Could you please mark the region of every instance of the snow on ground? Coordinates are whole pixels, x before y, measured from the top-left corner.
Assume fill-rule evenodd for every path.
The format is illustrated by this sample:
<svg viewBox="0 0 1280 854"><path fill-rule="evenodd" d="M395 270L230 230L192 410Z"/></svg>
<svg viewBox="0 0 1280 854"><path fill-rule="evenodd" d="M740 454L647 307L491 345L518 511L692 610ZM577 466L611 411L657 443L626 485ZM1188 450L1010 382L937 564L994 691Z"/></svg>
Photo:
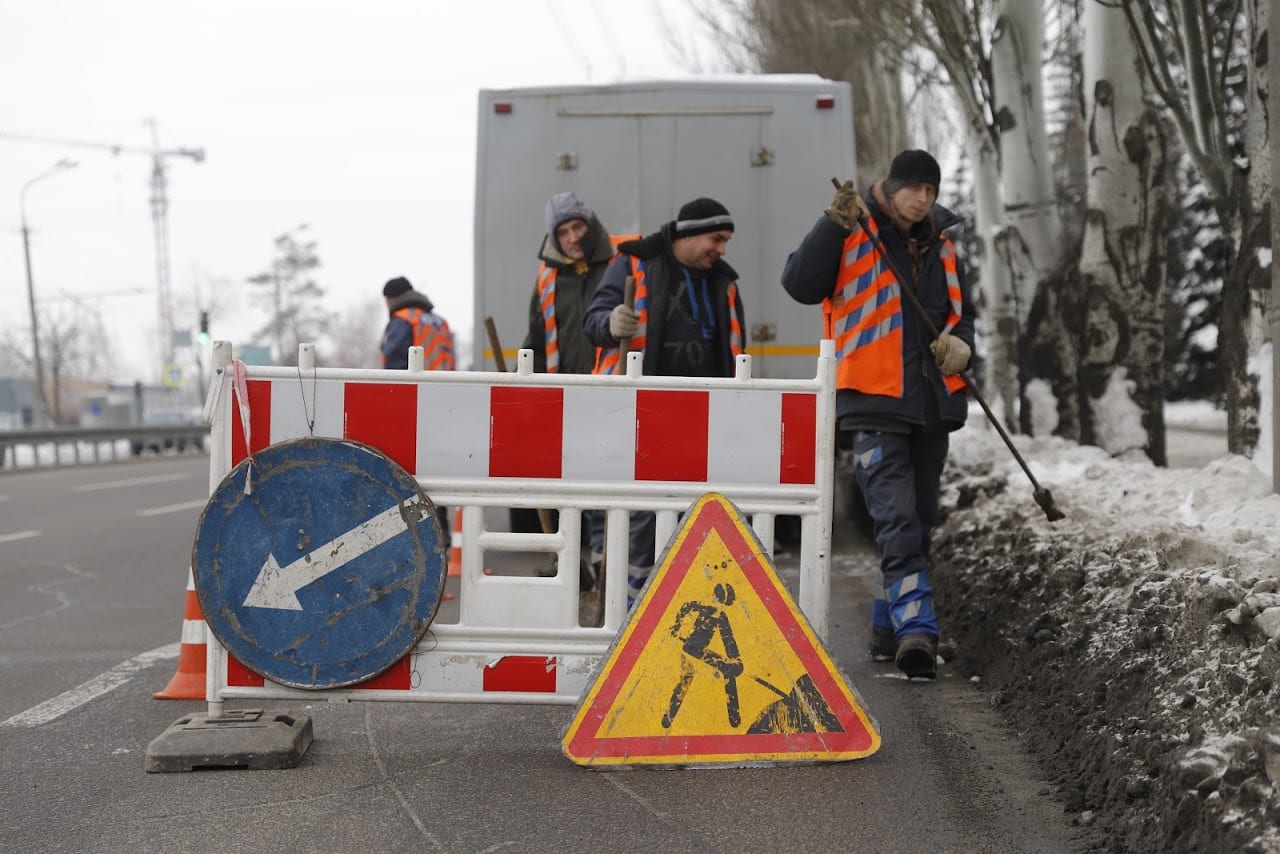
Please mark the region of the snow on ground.
<svg viewBox="0 0 1280 854"><path fill-rule="evenodd" d="M959 652L953 667L976 680L1040 757L1076 819L1104 850L1280 852L1280 522L1280 497L1272 493L1269 479L1243 457L1223 456L1200 468L1160 469L1136 453L1116 460L1101 450L1056 439L1013 438L1016 446L1067 518L1052 524L1034 500L1031 484L995 431L980 416L955 435L944 485L943 522L934 535L934 559L942 628ZM1213 428L1214 412L1182 407L1172 420L1187 429Z"/></svg>

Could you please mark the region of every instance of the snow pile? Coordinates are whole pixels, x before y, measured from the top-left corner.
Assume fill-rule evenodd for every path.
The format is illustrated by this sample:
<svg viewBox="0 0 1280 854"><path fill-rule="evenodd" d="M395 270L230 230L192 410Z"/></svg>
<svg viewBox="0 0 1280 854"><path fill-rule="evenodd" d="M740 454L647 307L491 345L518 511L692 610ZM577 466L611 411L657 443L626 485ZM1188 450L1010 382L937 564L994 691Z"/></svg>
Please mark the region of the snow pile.
<svg viewBox="0 0 1280 854"><path fill-rule="evenodd" d="M1115 460L1101 450L1056 439L1014 438L1015 444L1067 519L1049 524L1026 477L999 437L980 420L954 435L943 504L947 516L935 535L934 552L942 627L960 650L955 665L963 675L974 675L1041 758L1085 831L1111 850L1226 850L1280 853L1280 575L1280 497L1271 493L1269 479L1244 458L1225 456L1199 469L1158 469L1136 453Z"/></svg>

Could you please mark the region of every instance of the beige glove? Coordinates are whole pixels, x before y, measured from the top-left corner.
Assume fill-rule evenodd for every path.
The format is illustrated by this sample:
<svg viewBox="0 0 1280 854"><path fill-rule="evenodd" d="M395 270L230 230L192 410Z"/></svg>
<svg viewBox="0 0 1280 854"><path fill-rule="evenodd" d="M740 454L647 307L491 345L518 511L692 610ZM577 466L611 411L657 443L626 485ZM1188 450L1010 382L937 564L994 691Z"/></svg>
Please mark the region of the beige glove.
<svg viewBox="0 0 1280 854"><path fill-rule="evenodd" d="M830 219L847 229L851 230L870 217L870 213L864 201L853 185L852 181L846 181L836 192L830 205L824 211Z"/></svg>
<svg viewBox="0 0 1280 854"><path fill-rule="evenodd" d="M971 348L961 339L943 331L930 346L931 351L934 355L936 364L944 375L954 375L964 370L968 365L971 355Z"/></svg>
<svg viewBox="0 0 1280 854"><path fill-rule="evenodd" d="M615 339L630 338L638 331L639 314L624 304L619 304L612 311L609 317L609 327L610 333Z"/></svg>

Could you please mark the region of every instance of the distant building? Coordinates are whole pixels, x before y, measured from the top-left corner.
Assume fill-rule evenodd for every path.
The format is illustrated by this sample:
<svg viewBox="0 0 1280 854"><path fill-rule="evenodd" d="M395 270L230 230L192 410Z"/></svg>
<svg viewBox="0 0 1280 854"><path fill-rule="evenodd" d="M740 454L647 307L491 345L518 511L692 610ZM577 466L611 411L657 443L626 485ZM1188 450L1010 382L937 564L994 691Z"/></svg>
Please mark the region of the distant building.
<svg viewBox="0 0 1280 854"><path fill-rule="evenodd" d="M39 404L36 394L34 382L28 379L0 378L0 430L18 430L33 429L36 425Z"/></svg>
<svg viewBox="0 0 1280 854"><path fill-rule="evenodd" d="M86 427L125 427L153 422L160 415L171 416L177 414L182 416L181 423L196 423L204 403L194 388L173 388L162 385L136 383L132 384L111 384L103 390L84 399L79 411L79 425Z"/></svg>

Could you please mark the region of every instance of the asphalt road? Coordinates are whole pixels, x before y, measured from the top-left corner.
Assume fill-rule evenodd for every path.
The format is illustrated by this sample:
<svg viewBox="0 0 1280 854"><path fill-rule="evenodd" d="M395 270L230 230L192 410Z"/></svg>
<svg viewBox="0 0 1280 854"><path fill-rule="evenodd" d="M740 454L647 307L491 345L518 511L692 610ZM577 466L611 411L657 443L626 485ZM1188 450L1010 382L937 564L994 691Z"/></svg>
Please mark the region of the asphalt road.
<svg viewBox="0 0 1280 854"><path fill-rule="evenodd" d="M192 533L208 487L204 457L168 457L128 464L0 474L0 851L100 852L591 851L990 851L1064 852L1084 848L1053 792L975 687L944 666L937 683L907 683L892 667L865 660L867 602L875 564L865 543L842 537L833 563L830 653L855 686L880 729L884 746L871 758L842 764L733 770L607 772L582 770L561 756L559 738L573 711L567 706L315 702L292 708L312 716L317 740L295 770L145 774L142 765L148 743L182 715L205 711L204 703L151 699L173 674ZM794 563L781 556L779 571L795 589Z"/></svg>

